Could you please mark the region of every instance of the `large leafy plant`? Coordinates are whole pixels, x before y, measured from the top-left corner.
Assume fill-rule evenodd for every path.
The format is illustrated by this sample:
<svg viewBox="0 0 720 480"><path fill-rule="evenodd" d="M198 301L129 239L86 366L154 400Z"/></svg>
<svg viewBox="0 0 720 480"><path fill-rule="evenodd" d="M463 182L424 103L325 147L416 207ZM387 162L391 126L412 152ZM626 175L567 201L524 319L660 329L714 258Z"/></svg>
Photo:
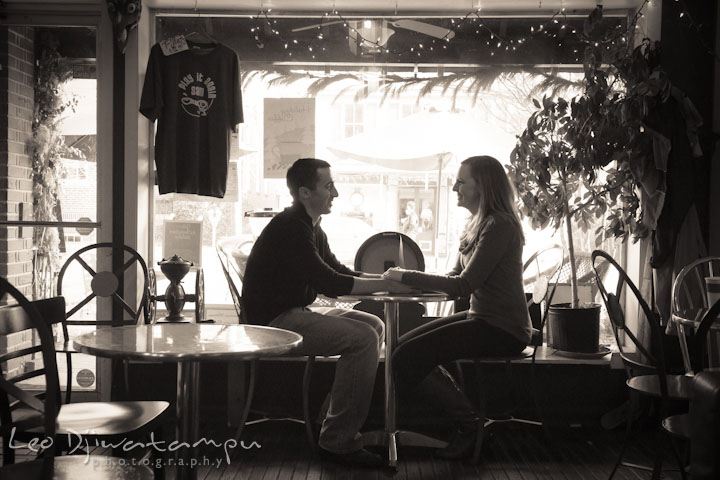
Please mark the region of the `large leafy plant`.
<svg viewBox="0 0 720 480"><path fill-rule="evenodd" d="M606 29L602 19L602 8L598 7L585 22L584 38L587 45L583 58L584 77L580 85L582 93L571 99L545 96L541 101L533 100L536 110L531 115L512 153L508 173L518 192L521 212L529 219L534 228L565 226L567 232L573 307L579 306L573 236L573 225L586 232L594 219L605 218L604 226L597 229L596 234L601 233L624 240L630 235L636 238L646 236L649 229L643 224L636 177L644 160L652 154L652 144L647 135L643 120L652 104L669 85L665 78L653 70L656 44L646 41L633 48L628 44L635 29L635 19L624 29Z"/></svg>

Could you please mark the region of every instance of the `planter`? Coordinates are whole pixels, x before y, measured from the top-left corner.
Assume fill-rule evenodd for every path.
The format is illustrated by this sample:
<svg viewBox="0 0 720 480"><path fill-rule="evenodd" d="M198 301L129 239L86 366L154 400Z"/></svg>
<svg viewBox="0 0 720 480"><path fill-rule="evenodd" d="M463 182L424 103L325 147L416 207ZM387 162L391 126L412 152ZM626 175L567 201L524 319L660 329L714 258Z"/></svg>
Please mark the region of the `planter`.
<svg viewBox="0 0 720 480"><path fill-rule="evenodd" d="M599 349L599 330L600 304L590 303L578 308L571 308L569 303L550 305L547 322L549 330L549 346L561 351L584 353L597 353Z"/></svg>

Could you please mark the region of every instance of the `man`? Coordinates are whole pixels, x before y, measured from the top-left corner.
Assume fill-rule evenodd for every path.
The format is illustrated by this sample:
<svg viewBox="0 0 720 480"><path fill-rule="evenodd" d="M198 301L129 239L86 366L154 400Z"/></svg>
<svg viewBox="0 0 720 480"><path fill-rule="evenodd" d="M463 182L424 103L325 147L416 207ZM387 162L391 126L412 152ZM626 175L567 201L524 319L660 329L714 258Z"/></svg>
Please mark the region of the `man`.
<svg viewBox="0 0 720 480"><path fill-rule="evenodd" d="M287 183L294 204L272 219L258 238L249 256L244 277L242 294L249 322L295 331L303 336L302 353L310 355L340 355L319 440L320 454L334 461L364 466L382 466L383 458L364 449L359 431L367 416L375 380L380 349L383 341L384 325L378 317L364 312L337 308L308 308L319 293L332 297L345 294L362 294L380 291L408 292L409 288L397 282L382 279L380 275L356 272L341 264L330 250L326 235L320 226L320 216L331 211L333 199L338 196L327 161L311 158L304 158L296 161L287 172Z"/></svg>

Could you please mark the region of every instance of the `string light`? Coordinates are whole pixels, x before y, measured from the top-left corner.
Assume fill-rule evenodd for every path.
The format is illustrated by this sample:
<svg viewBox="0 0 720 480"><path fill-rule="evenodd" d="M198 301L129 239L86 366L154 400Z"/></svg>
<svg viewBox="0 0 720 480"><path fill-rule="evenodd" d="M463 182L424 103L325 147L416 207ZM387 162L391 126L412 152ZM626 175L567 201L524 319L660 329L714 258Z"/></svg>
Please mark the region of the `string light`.
<svg viewBox="0 0 720 480"><path fill-rule="evenodd" d="M363 31L373 31L378 21L367 19L362 21L363 30L354 27L356 21L349 21L333 7L332 11L323 12L311 41L300 41L296 38L288 39L275 27L277 20L269 17L270 9L262 10L253 18L257 21L263 21L270 27L269 31L281 41L290 56L292 52L288 49L289 45L295 45L304 49L315 58L315 51L327 51L326 47L318 45L326 40L321 28L330 23L341 23L350 32L345 38L352 36L360 47L374 54L393 55L400 57L406 55L421 56L423 51L435 51L435 46L441 46L445 51L452 39L458 38L464 27L470 25L470 34L480 37L486 33L490 40L485 42L491 56L500 51L518 51L515 45L522 46L528 40L543 37L550 39L560 39L554 43L561 48L567 39L567 31L580 42L591 45L596 48L611 50L612 46L622 44L628 49L633 47L633 42L628 42L627 33L638 32L641 27L638 23L640 18L645 18L644 8L653 6L650 0L645 0L633 16L625 25L619 24L615 26L615 35L606 36L602 39L591 39L568 23L564 7L552 15L544 22L530 26L528 34L519 38L510 38L493 30L480 15L481 9L472 10L463 16L449 19L450 24L445 35L427 42L419 41L414 45L403 48L385 46L387 39L382 32L372 38L365 38ZM700 29L689 14L683 1L675 0L680 6L679 18L687 20L696 30ZM258 48L263 48L264 44L262 30L258 25L249 30L255 37ZM381 20L381 29L387 28L385 20ZM717 58L716 54L708 48L709 53ZM572 48L573 53L578 53L578 49ZM467 34L463 37L467 42Z"/></svg>

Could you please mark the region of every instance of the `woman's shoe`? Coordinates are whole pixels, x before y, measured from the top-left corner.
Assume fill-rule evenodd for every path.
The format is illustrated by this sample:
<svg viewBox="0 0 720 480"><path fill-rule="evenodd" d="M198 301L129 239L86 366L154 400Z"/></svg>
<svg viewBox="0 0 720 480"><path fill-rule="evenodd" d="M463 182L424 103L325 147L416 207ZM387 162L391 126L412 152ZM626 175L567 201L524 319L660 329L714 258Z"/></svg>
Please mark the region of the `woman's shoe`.
<svg viewBox="0 0 720 480"><path fill-rule="evenodd" d="M441 458L449 460L462 459L470 457L474 452L480 425L484 420L476 420L478 421L467 422L460 425L454 434L447 446L435 452L435 456Z"/></svg>

